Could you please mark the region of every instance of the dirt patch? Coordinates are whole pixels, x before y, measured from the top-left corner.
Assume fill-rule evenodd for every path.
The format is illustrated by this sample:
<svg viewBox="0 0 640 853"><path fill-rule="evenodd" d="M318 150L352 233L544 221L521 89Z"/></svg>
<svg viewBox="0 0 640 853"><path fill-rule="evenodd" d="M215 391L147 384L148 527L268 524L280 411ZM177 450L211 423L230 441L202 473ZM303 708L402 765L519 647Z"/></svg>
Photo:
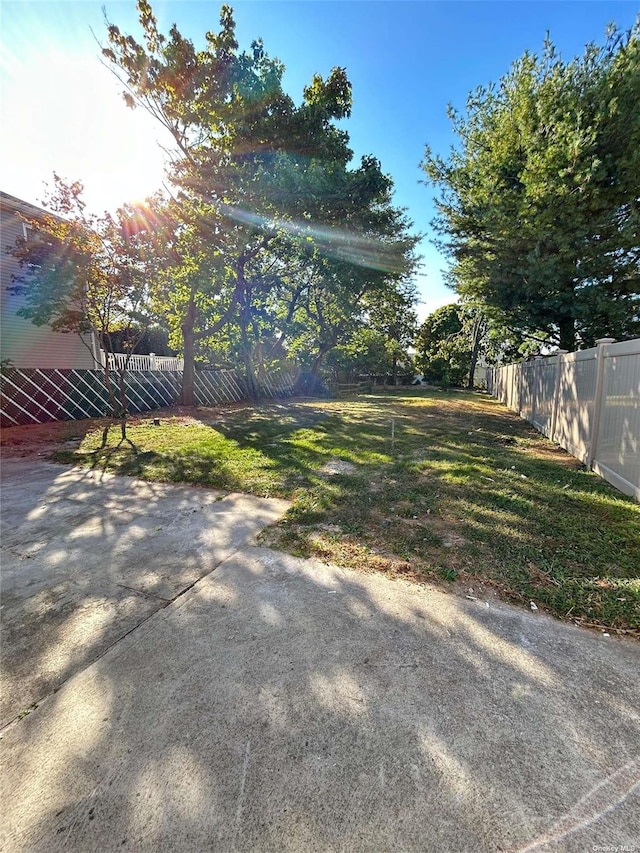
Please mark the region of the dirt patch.
<svg viewBox="0 0 640 853"><path fill-rule="evenodd" d="M445 534L442 539L442 543L443 547L447 548L460 547L466 544L467 540L461 536L454 534Z"/></svg>
<svg viewBox="0 0 640 853"><path fill-rule="evenodd" d="M521 448L524 453L542 461L550 461L569 470L578 470L584 467L581 461L570 455L563 449L559 446L544 443L539 439L533 447L524 446Z"/></svg>
<svg viewBox="0 0 640 853"><path fill-rule="evenodd" d="M41 424L25 425L3 428L0 437L0 443L3 458L30 457L48 460L54 453L62 449L74 450L79 446L87 433L95 429L102 429L109 422L104 419L90 419L81 421L74 421L52 422Z"/></svg>
<svg viewBox="0 0 640 853"><path fill-rule="evenodd" d="M347 461L334 458L332 458L325 463L320 470L320 473L326 476L347 475L355 473L357 469L355 465Z"/></svg>
<svg viewBox="0 0 640 853"><path fill-rule="evenodd" d="M118 423L106 418L91 418L74 421L54 421L41 424L21 425L3 428L0 434L0 446L4 458L31 457L45 460L52 458L55 453L61 450L76 450L87 434L112 424L114 429L118 429ZM238 403L219 408L182 407L178 406L143 413L130 417L126 424L132 427L150 423L155 419L169 421L187 426L202 423L214 425L225 421L226 414L235 413L249 406L245 403Z"/></svg>

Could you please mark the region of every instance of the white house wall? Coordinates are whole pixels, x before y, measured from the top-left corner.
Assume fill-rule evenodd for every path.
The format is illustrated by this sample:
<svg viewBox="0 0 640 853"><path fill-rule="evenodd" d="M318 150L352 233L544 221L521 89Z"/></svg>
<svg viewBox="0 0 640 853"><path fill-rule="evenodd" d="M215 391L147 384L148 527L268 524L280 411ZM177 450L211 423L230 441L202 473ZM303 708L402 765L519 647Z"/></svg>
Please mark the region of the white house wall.
<svg viewBox="0 0 640 853"><path fill-rule="evenodd" d="M93 346L92 336L86 337L89 349L77 334L53 332L48 326L39 327L28 320L17 315L18 309L25 304L25 296L12 293L7 289L13 284L12 277L21 273L18 261L6 250L14 245L17 238L23 235L23 223L17 212L21 211L26 215L36 216L41 210L2 192L0 199L0 359L4 364L8 359L11 366L17 368L82 369L95 369L96 365L91 354Z"/></svg>

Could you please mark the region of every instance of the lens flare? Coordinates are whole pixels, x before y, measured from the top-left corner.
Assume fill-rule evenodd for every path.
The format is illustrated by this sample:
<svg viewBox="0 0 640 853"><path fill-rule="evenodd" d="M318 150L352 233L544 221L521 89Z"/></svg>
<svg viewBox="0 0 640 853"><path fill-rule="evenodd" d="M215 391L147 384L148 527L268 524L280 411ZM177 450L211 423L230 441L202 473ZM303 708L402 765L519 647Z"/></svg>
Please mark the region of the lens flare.
<svg viewBox="0 0 640 853"><path fill-rule="evenodd" d="M259 214L228 204L222 204L220 208L222 215L242 224L253 226L272 233L284 232L301 240L311 240L320 253L344 262L390 274L400 274L404 271L403 252L398 243L386 243L379 238L368 237L351 230L316 224L311 221L289 220L265 217Z"/></svg>

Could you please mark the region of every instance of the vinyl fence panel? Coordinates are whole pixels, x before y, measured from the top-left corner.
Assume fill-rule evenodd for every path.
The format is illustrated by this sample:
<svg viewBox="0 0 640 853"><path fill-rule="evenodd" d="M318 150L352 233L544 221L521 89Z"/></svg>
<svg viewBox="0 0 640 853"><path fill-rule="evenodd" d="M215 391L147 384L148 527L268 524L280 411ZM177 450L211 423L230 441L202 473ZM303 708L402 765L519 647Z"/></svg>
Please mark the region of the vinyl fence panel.
<svg viewBox="0 0 640 853"><path fill-rule="evenodd" d="M556 418L554 433L550 437L575 457L586 463L589 455L593 425L596 385L597 364L594 349L562 355Z"/></svg>
<svg viewBox="0 0 640 853"><path fill-rule="evenodd" d="M531 423L540 431L572 454L621 491L640 500L640 340L616 343L609 339L602 339L595 348L491 369L488 373L487 388L491 394Z"/></svg>
<svg viewBox="0 0 640 853"><path fill-rule="evenodd" d="M558 369L559 365L557 358L535 360L536 370L533 399L534 403L531 421L538 430L549 437L553 424L554 404L557 387Z"/></svg>
<svg viewBox="0 0 640 853"><path fill-rule="evenodd" d="M636 498L640 501L640 339L606 347L604 355L602 390L602 399L597 440L592 467L601 476L623 491L628 491L628 486L633 487Z"/></svg>

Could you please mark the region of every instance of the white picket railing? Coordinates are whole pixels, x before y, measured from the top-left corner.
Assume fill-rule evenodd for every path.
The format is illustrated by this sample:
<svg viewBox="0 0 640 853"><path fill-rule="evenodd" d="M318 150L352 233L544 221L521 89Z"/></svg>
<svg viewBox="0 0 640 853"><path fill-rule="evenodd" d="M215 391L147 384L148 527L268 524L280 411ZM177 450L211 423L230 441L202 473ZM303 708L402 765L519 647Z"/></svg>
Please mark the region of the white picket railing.
<svg viewBox="0 0 640 853"><path fill-rule="evenodd" d="M184 364L183 359L175 357L168 357L158 356L153 353L146 355L115 353L106 353L101 350L101 354L104 365L104 360L107 356L109 360L109 367L112 369L124 369L132 371L161 371L182 372Z"/></svg>
<svg viewBox="0 0 640 853"><path fill-rule="evenodd" d="M572 353L563 353L488 370L487 385L489 393L530 422L542 433L565 449L621 491L640 500L640 339L616 343L612 339L600 339L597 347Z"/></svg>

